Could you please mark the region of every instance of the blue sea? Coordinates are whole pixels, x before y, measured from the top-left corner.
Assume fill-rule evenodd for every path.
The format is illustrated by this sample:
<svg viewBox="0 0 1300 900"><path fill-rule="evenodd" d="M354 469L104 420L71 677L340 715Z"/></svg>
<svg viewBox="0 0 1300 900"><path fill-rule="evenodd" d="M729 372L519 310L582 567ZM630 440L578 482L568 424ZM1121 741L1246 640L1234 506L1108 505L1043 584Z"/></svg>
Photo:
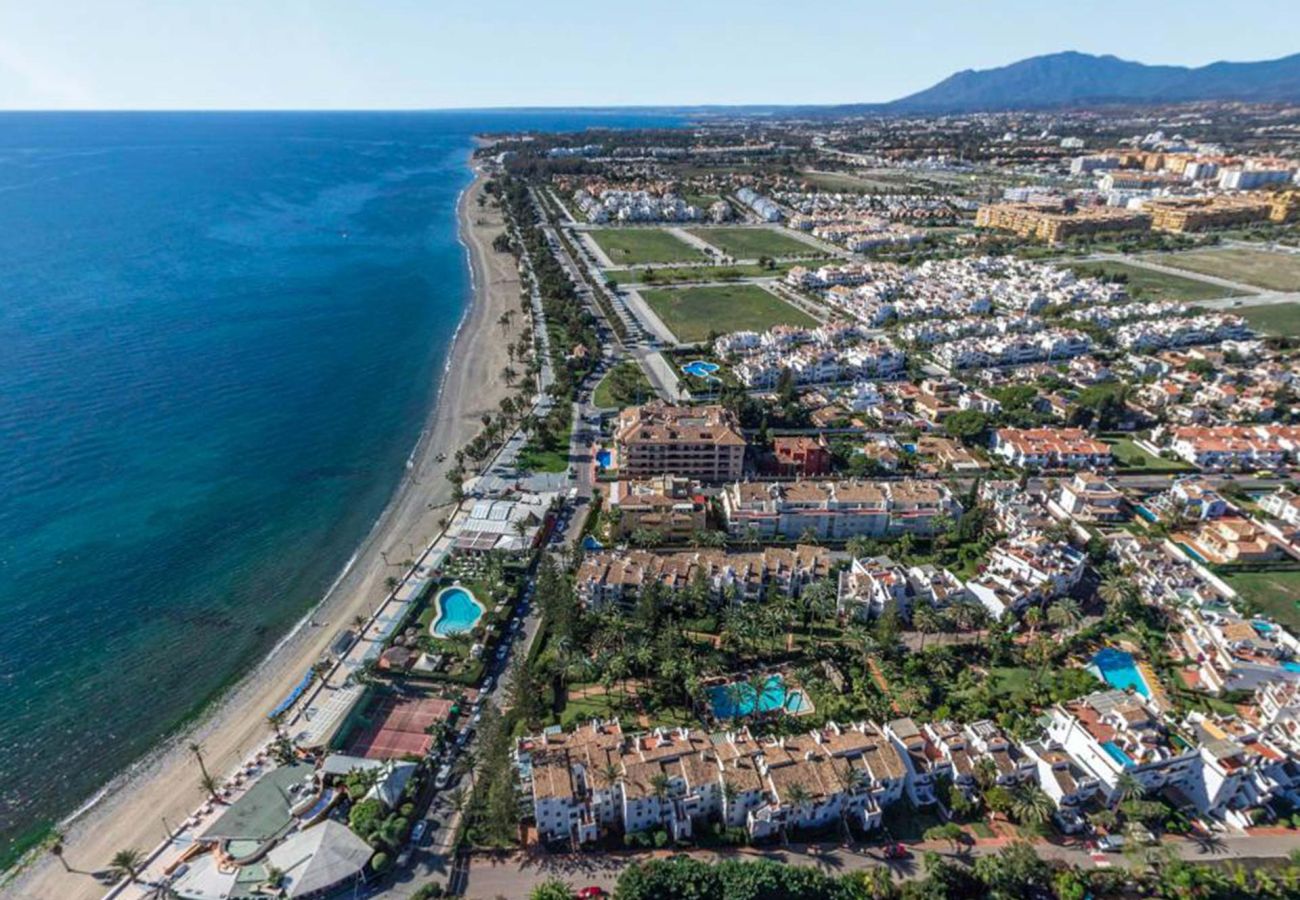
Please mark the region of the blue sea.
<svg viewBox="0 0 1300 900"><path fill-rule="evenodd" d="M79 805L253 666L324 593L387 503L417 438L453 333L470 297L465 255L456 233L454 202L471 177L466 162L478 131L668 124L663 114L522 113L0 114L0 774L0 858Z"/></svg>

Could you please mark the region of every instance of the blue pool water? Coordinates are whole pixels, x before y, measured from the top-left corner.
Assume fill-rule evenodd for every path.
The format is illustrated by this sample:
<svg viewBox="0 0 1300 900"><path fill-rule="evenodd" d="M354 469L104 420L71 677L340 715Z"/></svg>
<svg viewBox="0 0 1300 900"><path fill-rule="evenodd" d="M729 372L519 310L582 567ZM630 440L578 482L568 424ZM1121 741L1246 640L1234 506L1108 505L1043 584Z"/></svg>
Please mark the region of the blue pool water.
<svg viewBox="0 0 1300 900"><path fill-rule="evenodd" d="M1208 562L1204 557L1186 543L1180 543L1177 545L1196 561L1204 564Z"/></svg>
<svg viewBox="0 0 1300 900"><path fill-rule="evenodd" d="M1132 654L1107 646L1094 655L1088 669L1113 687L1122 690L1134 689L1145 698L1150 696L1149 688L1136 666Z"/></svg>
<svg viewBox="0 0 1300 900"><path fill-rule="evenodd" d="M1124 768L1133 767L1135 764L1125 751L1112 741L1102 742L1101 746L1107 754Z"/></svg>
<svg viewBox="0 0 1300 900"><path fill-rule="evenodd" d="M718 370L720 365L702 360L695 360L683 366L683 371L696 377L703 378L708 377Z"/></svg>
<svg viewBox="0 0 1300 900"><path fill-rule="evenodd" d="M1269 636L1275 631L1275 627L1270 622L1259 620L1254 620L1251 624L1256 632L1263 636Z"/></svg>
<svg viewBox="0 0 1300 900"><path fill-rule="evenodd" d="M1296 672L1300 672L1300 662L1292 661L1287 661L1282 663L1283 668L1289 671Z"/></svg>
<svg viewBox="0 0 1300 900"><path fill-rule="evenodd" d="M1157 516L1144 506L1138 504L1135 508L1136 513L1143 519L1149 522L1153 523L1157 521Z"/></svg>
<svg viewBox="0 0 1300 900"><path fill-rule="evenodd" d="M597 452L596 457L598 465L601 469L609 468L612 458L611 451L603 449Z"/></svg>
<svg viewBox="0 0 1300 900"><path fill-rule="evenodd" d="M483 615L484 610L469 591L458 586L443 589L436 599L439 609L439 614L432 627L434 636L443 637L472 630Z"/></svg>
<svg viewBox="0 0 1300 900"><path fill-rule="evenodd" d="M773 674L766 680L761 696L757 696L754 688L746 682L716 685L708 689L709 700L714 716L720 719L735 718L750 715L756 711L764 713L782 709L791 714L797 714L810 708L810 704L800 690L787 691L783 678L780 674Z"/></svg>

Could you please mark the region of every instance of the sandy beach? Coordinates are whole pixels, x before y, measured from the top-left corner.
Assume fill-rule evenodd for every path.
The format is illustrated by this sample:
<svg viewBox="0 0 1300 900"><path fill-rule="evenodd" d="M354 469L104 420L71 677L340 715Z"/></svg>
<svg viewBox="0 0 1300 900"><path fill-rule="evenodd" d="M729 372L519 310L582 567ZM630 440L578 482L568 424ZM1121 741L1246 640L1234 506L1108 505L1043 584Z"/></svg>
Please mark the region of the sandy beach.
<svg viewBox="0 0 1300 900"><path fill-rule="evenodd" d="M408 546L425 547L440 530L439 520L450 512L451 485L445 477L454 451L468 442L481 428L480 415L497 410L499 401L510 392L498 374L508 364L505 335L513 339L523 324L517 319L503 336L497 321L503 312L518 308L520 285L513 257L491 250L492 239L504 229L499 211L478 204L485 178L478 176L462 195L457 212L462 240L469 246L475 293L457 335L440 388L405 478L346 572L314 612L309 623L298 629L222 699L200 723L174 738L111 785L103 798L65 827L64 860L75 871L69 874L52 854L35 861L0 892L5 897L71 900L102 897L106 888L87 874L105 868L115 852L129 847L149 852L164 839L164 824L182 822L203 800L197 765L187 746L192 741L201 742L208 770L220 776L232 771L271 735L266 716L358 613L364 615L388 594L384 580L397 571L382 560L381 551L395 560L410 557Z"/></svg>

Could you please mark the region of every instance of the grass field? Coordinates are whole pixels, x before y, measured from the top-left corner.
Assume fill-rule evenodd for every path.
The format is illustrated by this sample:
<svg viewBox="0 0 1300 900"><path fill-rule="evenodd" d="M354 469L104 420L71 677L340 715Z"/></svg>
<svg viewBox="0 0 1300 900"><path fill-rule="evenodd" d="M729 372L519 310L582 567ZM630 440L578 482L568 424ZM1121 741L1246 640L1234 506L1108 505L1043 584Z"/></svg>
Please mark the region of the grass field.
<svg viewBox="0 0 1300 900"><path fill-rule="evenodd" d="M1271 290L1294 291L1300 290L1300 255L1234 248L1190 251L1160 256L1156 261L1169 266L1240 282Z"/></svg>
<svg viewBox="0 0 1300 900"><path fill-rule="evenodd" d="M777 324L814 326L818 323L809 316L757 285L739 284L735 285L646 290L640 292L645 301L681 342L695 342L705 340L711 331L722 333L741 330L763 331Z"/></svg>
<svg viewBox="0 0 1300 900"><path fill-rule="evenodd" d="M1125 276L1125 285L1133 299L1183 302L1213 299L1237 295L1229 289L1193 279L1114 262L1096 262L1071 265L1071 269L1081 276L1095 277L1113 275Z"/></svg>
<svg viewBox="0 0 1300 900"><path fill-rule="evenodd" d="M779 257L784 256L805 256L822 255L822 251L793 237L768 228L692 228L689 233L720 249L725 254L737 259L756 259L761 256Z"/></svg>
<svg viewBox="0 0 1300 900"><path fill-rule="evenodd" d="M624 361L612 368L598 384L593 395L593 402L597 407L606 408L622 407L643 402L654 397L654 390L638 364L634 362Z"/></svg>
<svg viewBox="0 0 1300 900"><path fill-rule="evenodd" d="M1183 461L1166 459L1151 455L1127 438L1107 441L1111 446L1112 454L1123 468L1141 468L1167 472L1190 471L1194 467Z"/></svg>
<svg viewBox="0 0 1300 900"><path fill-rule="evenodd" d="M1246 306L1229 310L1233 313L1243 316L1258 332L1286 337L1300 337L1300 304L1292 303L1270 305Z"/></svg>
<svg viewBox="0 0 1300 900"><path fill-rule="evenodd" d="M1261 612L1272 617L1293 632L1300 629L1300 571L1276 571L1232 574L1226 578L1227 583L1249 603Z"/></svg>
<svg viewBox="0 0 1300 900"><path fill-rule="evenodd" d="M672 284L711 281L730 281L745 278L781 277L798 263L793 262L775 263L772 268L761 267L756 264L742 264L731 266L694 266L656 267L649 269L632 269L614 274L619 284Z"/></svg>
<svg viewBox="0 0 1300 900"><path fill-rule="evenodd" d="M654 264L703 261L707 258L701 251L664 230L653 228L630 228L626 229L598 229L588 232L614 265Z"/></svg>

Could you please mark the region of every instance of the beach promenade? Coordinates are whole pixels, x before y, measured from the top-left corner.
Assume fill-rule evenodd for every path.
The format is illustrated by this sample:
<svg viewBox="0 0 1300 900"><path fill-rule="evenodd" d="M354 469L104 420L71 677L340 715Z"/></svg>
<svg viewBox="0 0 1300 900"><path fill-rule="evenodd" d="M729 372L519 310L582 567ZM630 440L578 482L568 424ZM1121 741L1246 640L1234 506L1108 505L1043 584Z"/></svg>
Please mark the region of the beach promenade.
<svg viewBox="0 0 1300 900"><path fill-rule="evenodd" d="M206 768L221 779L236 772L272 735L267 716L294 688L357 616L367 618L390 594L386 579L403 574L398 561L416 556L435 539L450 511L451 485L446 478L454 451L469 442L481 428L481 415L498 410L499 401L511 392L498 373L508 364L506 344L524 325L516 320L503 335L498 322L503 312L518 308L520 282L513 257L491 251L491 241L505 228L499 211L477 203L485 180L478 176L462 195L457 213L461 233L470 250L475 294L452 350L440 388L405 477L391 501L335 587L305 622L198 722L113 783L99 802L65 826L63 864L51 855L35 860L0 891L0 897L76 900L103 897L107 888L91 874L105 869L115 852L132 847L149 854L204 802L199 770L188 744L200 742Z"/></svg>

